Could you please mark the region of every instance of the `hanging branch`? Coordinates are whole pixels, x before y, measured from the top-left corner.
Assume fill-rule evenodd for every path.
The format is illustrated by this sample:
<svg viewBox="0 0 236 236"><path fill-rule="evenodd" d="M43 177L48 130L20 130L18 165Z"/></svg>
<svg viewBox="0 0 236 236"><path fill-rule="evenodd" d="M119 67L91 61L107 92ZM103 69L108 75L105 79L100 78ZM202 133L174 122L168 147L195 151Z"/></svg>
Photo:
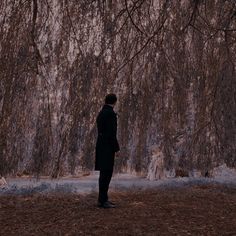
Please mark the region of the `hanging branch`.
<svg viewBox="0 0 236 236"><path fill-rule="evenodd" d="M147 36L148 36L147 33L142 31L137 25L134 21L130 11L129 12L129 8L128 5L127 0L125 0L125 7L128 14L128 16L132 24L137 30L139 32L142 34L146 35ZM140 2L139 7L141 7L141 6L144 2L145 1L141 1L141 4Z"/></svg>

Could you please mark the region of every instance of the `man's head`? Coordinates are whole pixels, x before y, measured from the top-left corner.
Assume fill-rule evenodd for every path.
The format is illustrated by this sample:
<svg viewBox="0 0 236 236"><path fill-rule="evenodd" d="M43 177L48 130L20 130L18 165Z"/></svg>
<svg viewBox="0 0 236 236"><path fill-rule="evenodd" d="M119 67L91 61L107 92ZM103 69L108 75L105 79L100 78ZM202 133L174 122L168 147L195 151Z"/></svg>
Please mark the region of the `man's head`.
<svg viewBox="0 0 236 236"><path fill-rule="evenodd" d="M117 100L117 98L115 94L108 94L107 96L106 94L105 100L105 104L106 104L114 106L116 104Z"/></svg>

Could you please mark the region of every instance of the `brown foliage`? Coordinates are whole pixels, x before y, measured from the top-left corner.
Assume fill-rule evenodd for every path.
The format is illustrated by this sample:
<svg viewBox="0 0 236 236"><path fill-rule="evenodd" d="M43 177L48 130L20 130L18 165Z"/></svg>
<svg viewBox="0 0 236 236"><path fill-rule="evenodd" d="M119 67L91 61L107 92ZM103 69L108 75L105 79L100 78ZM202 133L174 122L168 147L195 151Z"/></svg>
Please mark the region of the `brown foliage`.
<svg viewBox="0 0 236 236"><path fill-rule="evenodd" d="M55 177L68 173L75 174L78 168L93 169L94 146L96 134L95 118L106 93L112 91L118 93L119 135L123 152L117 163L117 171L130 169L145 173L149 162L150 148L153 144L160 144L165 157L165 168L199 169L205 171L224 162L235 168L236 139L236 107L235 90L236 8L234 1L145 1L141 0L133 1L128 0L121 3L114 1L60 1L56 4L50 0L37 1L7 0L2 3L0 9L0 87L0 174L21 172L25 170L37 174L49 174Z"/></svg>

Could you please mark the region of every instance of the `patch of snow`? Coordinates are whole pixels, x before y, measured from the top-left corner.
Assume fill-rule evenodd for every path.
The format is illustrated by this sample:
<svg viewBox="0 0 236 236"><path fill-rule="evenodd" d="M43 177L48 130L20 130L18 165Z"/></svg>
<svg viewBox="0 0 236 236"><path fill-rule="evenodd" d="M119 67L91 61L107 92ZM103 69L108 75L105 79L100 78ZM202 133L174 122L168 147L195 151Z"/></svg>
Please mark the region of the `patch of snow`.
<svg viewBox="0 0 236 236"><path fill-rule="evenodd" d="M194 178L198 178L202 176L201 172L195 169L191 171L189 171L189 176Z"/></svg>
<svg viewBox="0 0 236 236"><path fill-rule="evenodd" d="M219 182L223 183L226 182L236 182L236 169L229 168L226 164L222 164L222 165L217 167L213 169L211 176L216 180Z"/></svg>
<svg viewBox="0 0 236 236"><path fill-rule="evenodd" d="M162 179L165 177L164 168L164 156L162 152L158 146L157 145L153 145L153 146L151 149L152 154L150 163L148 169L147 179L151 180Z"/></svg>
<svg viewBox="0 0 236 236"><path fill-rule="evenodd" d="M0 188L5 188L7 185L7 183L4 177L1 177L0 182Z"/></svg>
<svg viewBox="0 0 236 236"><path fill-rule="evenodd" d="M61 178L53 180L49 178L42 178L39 180L32 178L8 178L7 180L8 184L4 188L0 188L0 195L24 195L37 194L60 193L64 193L87 194L93 192L98 192L98 184L99 172L95 171L88 176L82 176L78 178L66 177ZM236 176L235 171L230 170L224 166L215 170L218 176L213 178L197 177L167 178L155 181L151 181L146 178L134 175L128 174L114 174L110 186L111 191L143 190L147 189L162 188L174 188L191 186L196 185L218 184L222 184L226 185L230 187L236 187Z"/></svg>

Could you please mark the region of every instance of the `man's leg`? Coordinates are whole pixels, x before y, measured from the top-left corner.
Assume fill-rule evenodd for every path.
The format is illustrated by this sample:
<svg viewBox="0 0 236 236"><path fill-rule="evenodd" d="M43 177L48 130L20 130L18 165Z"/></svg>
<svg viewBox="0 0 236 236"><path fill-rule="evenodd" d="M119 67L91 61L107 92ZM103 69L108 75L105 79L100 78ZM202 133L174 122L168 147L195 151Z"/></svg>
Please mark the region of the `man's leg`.
<svg viewBox="0 0 236 236"><path fill-rule="evenodd" d="M103 204L104 203L107 201L108 201L108 192L109 186L111 179L113 171L114 170L102 170L100 171L99 182L99 195L98 199L99 203Z"/></svg>
<svg viewBox="0 0 236 236"><path fill-rule="evenodd" d="M112 176L113 170L108 170L106 173L106 186L105 184L106 190L105 188L106 196L106 201L108 201L108 192L109 186Z"/></svg>

